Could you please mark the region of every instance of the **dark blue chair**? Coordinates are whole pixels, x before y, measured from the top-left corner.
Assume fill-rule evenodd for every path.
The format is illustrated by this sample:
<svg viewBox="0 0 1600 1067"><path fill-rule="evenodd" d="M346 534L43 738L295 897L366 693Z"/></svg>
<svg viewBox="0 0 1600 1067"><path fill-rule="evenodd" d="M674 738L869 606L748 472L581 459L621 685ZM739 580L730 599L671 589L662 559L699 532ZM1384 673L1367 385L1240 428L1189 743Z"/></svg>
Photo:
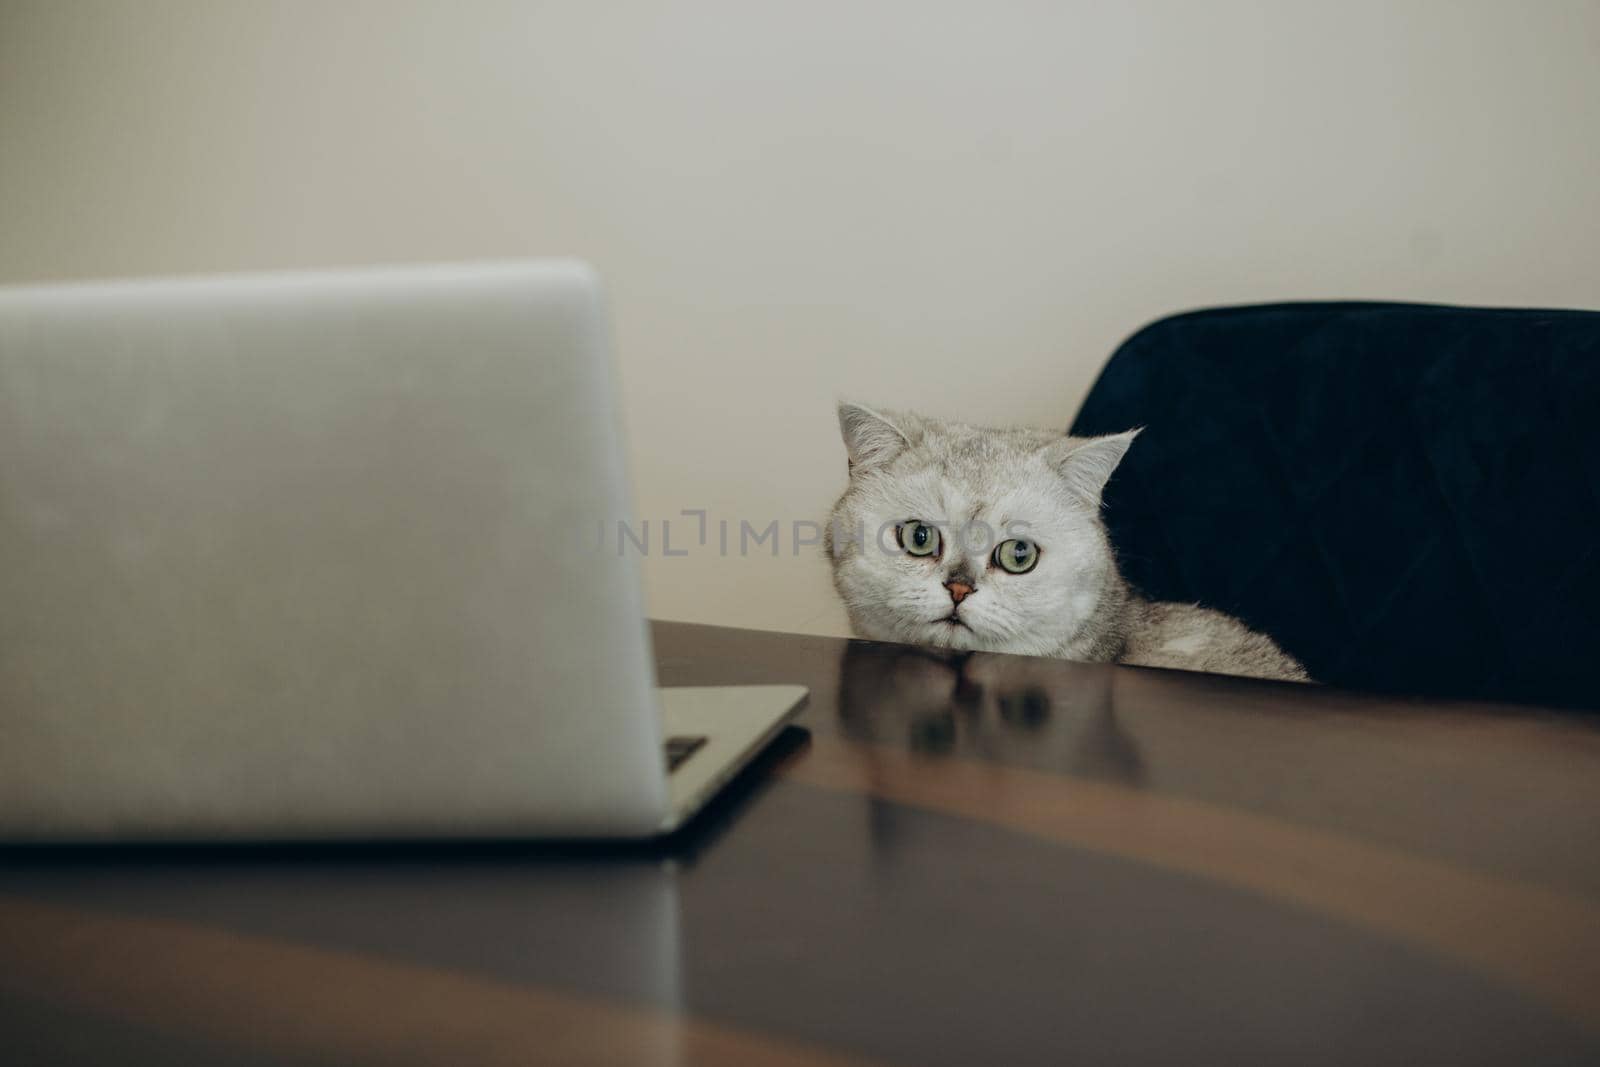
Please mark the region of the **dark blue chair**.
<svg viewBox="0 0 1600 1067"><path fill-rule="evenodd" d="M1076 435L1146 427L1107 488L1105 514L1125 575L1148 596L1215 606L1272 635L1322 682L1372 690L1600 708L1600 312L1489 309L1338 301L1200 310L1163 319L1131 336L1111 357L1071 427Z"/></svg>

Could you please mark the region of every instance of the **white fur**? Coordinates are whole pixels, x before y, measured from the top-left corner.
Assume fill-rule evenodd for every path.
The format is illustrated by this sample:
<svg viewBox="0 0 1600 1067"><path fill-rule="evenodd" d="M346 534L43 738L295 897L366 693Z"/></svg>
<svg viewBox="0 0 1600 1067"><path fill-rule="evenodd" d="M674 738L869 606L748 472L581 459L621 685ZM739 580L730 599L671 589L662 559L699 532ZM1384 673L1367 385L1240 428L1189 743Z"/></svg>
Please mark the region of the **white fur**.
<svg viewBox="0 0 1600 1067"><path fill-rule="evenodd" d="M1307 679L1304 669L1267 637L1222 613L1192 605L1147 602L1132 592L1121 577L1099 512L1103 488L1139 431L1083 440L1045 431L984 428L843 403L838 417L849 457L850 484L834 508L825 539L835 581L857 634L879 640L1097 661L1106 660L1300 680ZM916 521L940 526L943 551L933 556L912 556L897 547L894 526ZM1038 546L1038 563L1026 574L1010 574L992 559L996 543L1014 536L1024 537ZM971 587L958 604L950 583Z"/></svg>
<svg viewBox="0 0 1600 1067"><path fill-rule="evenodd" d="M829 541L836 582L858 631L869 637L951 647L1058 655L1090 652L1078 638L1098 609L1115 566L1097 512L1100 489L1132 439L1132 433L1092 441L1033 431L989 431L843 404L839 418L851 460L851 485L836 507ZM877 531L911 520L942 524L943 550L940 558L919 558L878 545ZM1014 531L1037 544L1040 558L1031 573L1014 575L993 564L992 549ZM956 610L945 582L966 577L974 588L957 609L964 627L941 621ZM852 542L841 531L865 529L864 545ZM959 531L967 527L971 543L963 544ZM883 542L893 547L892 531Z"/></svg>

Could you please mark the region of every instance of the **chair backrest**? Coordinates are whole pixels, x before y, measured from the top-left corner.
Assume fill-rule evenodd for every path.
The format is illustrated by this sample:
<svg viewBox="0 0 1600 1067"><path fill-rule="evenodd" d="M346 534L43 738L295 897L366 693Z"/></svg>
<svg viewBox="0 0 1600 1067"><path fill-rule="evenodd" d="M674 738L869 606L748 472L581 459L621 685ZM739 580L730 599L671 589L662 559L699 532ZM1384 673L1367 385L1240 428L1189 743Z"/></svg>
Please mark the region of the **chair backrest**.
<svg viewBox="0 0 1600 1067"><path fill-rule="evenodd" d="M1105 515L1126 576L1153 599L1199 602L1234 614L1275 638L1327 684L1425 694L1600 707L1600 313L1339 302L1221 308L1163 318L1135 334L1113 354L1072 425L1074 434L1099 434L1146 426L1107 489Z"/></svg>

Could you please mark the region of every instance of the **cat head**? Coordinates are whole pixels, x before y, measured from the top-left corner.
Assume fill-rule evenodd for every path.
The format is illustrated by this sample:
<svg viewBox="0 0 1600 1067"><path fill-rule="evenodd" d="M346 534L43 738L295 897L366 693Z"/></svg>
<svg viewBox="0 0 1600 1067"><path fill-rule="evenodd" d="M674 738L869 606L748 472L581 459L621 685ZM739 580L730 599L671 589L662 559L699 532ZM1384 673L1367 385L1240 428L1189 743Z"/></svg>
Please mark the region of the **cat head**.
<svg viewBox="0 0 1600 1067"><path fill-rule="evenodd" d="M846 403L837 411L849 462L850 485L835 506L826 538L835 581L857 633L871 638L956 648L1059 655L1083 640L1111 591L1122 589L1100 514L1101 491L1139 431L1094 438L1076 438L1037 430L984 428Z"/></svg>

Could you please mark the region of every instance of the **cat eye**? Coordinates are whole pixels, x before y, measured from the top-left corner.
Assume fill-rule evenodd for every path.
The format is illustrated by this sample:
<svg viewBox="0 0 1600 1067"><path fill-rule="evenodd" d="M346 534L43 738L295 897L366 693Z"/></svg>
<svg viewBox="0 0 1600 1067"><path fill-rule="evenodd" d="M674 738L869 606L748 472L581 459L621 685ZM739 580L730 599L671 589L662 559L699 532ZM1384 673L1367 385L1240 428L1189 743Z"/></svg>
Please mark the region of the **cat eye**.
<svg viewBox="0 0 1600 1067"><path fill-rule="evenodd" d="M896 535L902 549L909 555L917 557L933 557L939 554L941 547L940 531L936 527L919 520L910 520L897 526Z"/></svg>
<svg viewBox="0 0 1600 1067"><path fill-rule="evenodd" d="M1039 556L1039 548L1030 541L1019 539L1009 539L997 546L992 557L994 564L1011 574L1024 574L1030 571L1036 566Z"/></svg>

